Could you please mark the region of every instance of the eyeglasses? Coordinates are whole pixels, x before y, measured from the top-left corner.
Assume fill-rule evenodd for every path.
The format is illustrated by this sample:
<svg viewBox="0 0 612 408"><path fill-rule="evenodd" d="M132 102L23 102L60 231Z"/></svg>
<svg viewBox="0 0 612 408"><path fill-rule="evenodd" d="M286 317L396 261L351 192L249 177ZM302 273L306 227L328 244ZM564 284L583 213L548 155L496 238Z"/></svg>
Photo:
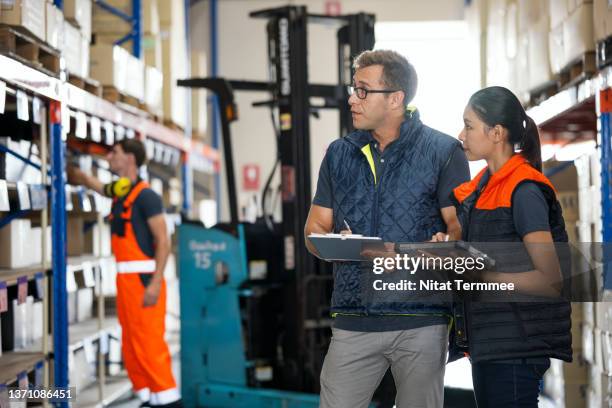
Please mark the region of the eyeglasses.
<svg viewBox="0 0 612 408"><path fill-rule="evenodd" d="M374 90L368 89L361 87L348 86L347 88L349 96L351 96L354 94L360 99L366 99L367 95L370 93L390 93L397 92L397 90Z"/></svg>

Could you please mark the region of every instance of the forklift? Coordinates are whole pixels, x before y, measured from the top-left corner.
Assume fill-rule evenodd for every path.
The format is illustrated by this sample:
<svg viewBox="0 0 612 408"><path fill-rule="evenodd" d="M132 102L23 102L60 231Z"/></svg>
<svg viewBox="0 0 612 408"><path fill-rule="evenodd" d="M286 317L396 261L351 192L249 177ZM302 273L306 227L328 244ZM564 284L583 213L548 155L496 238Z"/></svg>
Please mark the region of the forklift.
<svg viewBox="0 0 612 408"><path fill-rule="evenodd" d="M179 86L208 89L216 95L219 103L230 213L230 221L207 229L198 224L185 222L178 229L181 317L181 371L183 401L189 407L318 407L319 375L331 335L329 305L333 286L331 264L319 261L306 251L303 232L311 201L311 176L309 118L321 109L338 109L340 113L339 137L353 131L348 102L347 86L352 82L352 59L362 51L373 49L375 16L365 13L337 16L309 14L305 6L288 6L252 12L250 17L267 19L268 55L271 74L270 82L228 80L221 78L194 78L177 81ZM276 223L266 214L255 223L239 223L230 123L238 119L233 91L268 91L272 96L271 100L254 104L278 111L277 133L278 165L281 171L282 222ZM309 24L332 24L337 27L339 82L333 85L309 84L307 65L307 28ZM310 103L313 96L324 103L317 106ZM264 202L270 182L263 191Z"/></svg>

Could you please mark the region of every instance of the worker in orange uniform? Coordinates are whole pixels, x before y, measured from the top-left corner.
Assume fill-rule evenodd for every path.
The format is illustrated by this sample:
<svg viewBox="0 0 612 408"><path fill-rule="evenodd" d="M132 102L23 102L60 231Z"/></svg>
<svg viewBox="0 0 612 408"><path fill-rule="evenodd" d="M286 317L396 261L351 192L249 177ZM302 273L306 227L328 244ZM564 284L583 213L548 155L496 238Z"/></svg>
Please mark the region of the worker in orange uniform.
<svg viewBox="0 0 612 408"><path fill-rule="evenodd" d="M117 262L117 311L122 330L122 351L125 366L135 392L146 407L182 407L180 395L171 368L171 358L167 344L164 339L166 307L166 288L163 273L170 250L170 245L161 198L149 188L148 184L139 178L139 168L145 161L145 149L141 140L125 139L115 144L107 158L111 169L120 179L110 184L106 184L74 167L68 167L68 181L73 184L82 185L113 198L111 218L112 248Z"/></svg>

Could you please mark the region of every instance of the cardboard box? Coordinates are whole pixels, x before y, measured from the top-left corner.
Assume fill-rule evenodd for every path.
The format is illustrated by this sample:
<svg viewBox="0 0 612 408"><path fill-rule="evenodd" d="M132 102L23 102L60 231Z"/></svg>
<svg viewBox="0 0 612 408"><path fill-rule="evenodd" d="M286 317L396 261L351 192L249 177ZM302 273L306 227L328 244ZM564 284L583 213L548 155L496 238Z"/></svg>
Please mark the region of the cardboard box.
<svg viewBox="0 0 612 408"><path fill-rule="evenodd" d="M569 13L569 0L549 0L550 24L551 29L561 24L568 17Z"/></svg>
<svg viewBox="0 0 612 408"><path fill-rule="evenodd" d="M92 78L98 81L103 85L112 86L122 92L125 92L127 79L128 59L129 55L127 51L120 47L107 44L102 44L98 43L90 48L90 73Z"/></svg>
<svg viewBox="0 0 612 408"><path fill-rule="evenodd" d="M93 11L93 18L92 29L95 34L117 34L117 39L131 31L130 25L124 20L106 11L97 5ZM143 34L147 35L152 34L158 34L160 30L160 18L159 13L158 0L142 0L142 14ZM132 0L106 0L106 3L128 15L132 15ZM173 1L162 0L162 3L170 3Z"/></svg>
<svg viewBox="0 0 612 408"><path fill-rule="evenodd" d="M151 35L143 36L143 52L145 65L153 67L162 71L163 69L163 55L162 38L160 34L155 35Z"/></svg>
<svg viewBox="0 0 612 408"><path fill-rule="evenodd" d="M84 37L81 37L81 51L80 72L80 76L84 78L90 78L90 40Z"/></svg>
<svg viewBox="0 0 612 408"><path fill-rule="evenodd" d="M595 328L599 329L603 331L612 332L612 302L595 302Z"/></svg>
<svg viewBox="0 0 612 408"><path fill-rule="evenodd" d="M8 25L22 27L40 40L44 41L46 36L46 30L45 26L46 20L45 15L46 9L45 0L3 0L0 4L1 11L0 16L0 22Z"/></svg>
<svg viewBox="0 0 612 408"><path fill-rule="evenodd" d="M553 74L551 68L550 61L548 57L549 53L549 43L548 39L549 25L549 20L547 16L543 16L539 21L533 23L528 29L527 33L528 47L528 73L529 89L533 89L544 84L553 78Z"/></svg>
<svg viewBox="0 0 612 408"><path fill-rule="evenodd" d="M193 88L191 91L191 105L192 111L191 115L192 121L192 132L203 138L207 129L207 117L208 107L206 99L207 92L202 89ZM192 51L191 56L191 76L194 77L203 78L207 77L207 63L205 55L203 52Z"/></svg>
<svg viewBox="0 0 612 408"><path fill-rule="evenodd" d="M524 33L528 30L535 24L543 19L544 16L547 20L549 17L549 0L518 0L518 13L519 34ZM550 28L550 24L545 28L547 33Z"/></svg>
<svg viewBox="0 0 612 408"><path fill-rule="evenodd" d="M65 19L66 19L74 23L80 30L83 36L89 40L91 40L92 26L92 4L91 0L64 0L63 6Z"/></svg>
<svg viewBox="0 0 612 408"><path fill-rule="evenodd" d="M587 402L588 396L588 388L587 384L571 383L569 384L565 383L564 386L564 393L563 404L558 404L555 406L564 406L567 408L580 408L585 407Z"/></svg>
<svg viewBox="0 0 612 408"><path fill-rule="evenodd" d="M32 264L30 257L28 248L29 244L27 241L29 237L30 233L31 224L30 220L24 219L16 219L11 222L0 229L0 268L20 268Z"/></svg>
<svg viewBox="0 0 612 408"><path fill-rule="evenodd" d="M612 4L607 0L593 0L594 12L594 36L596 41L600 41L605 39L612 34Z"/></svg>
<svg viewBox="0 0 612 408"><path fill-rule="evenodd" d="M163 111L163 73L155 67L147 66L145 68L145 102L148 109L155 114L161 114Z"/></svg>
<svg viewBox="0 0 612 408"><path fill-rule="evenodd" d="M127 62L127 69L126 71L127 75L125 93L143 102L145 95L145 74L144 63L143 61L128 53L126 56Z"/></svg>
<svg viewBox="0 0 612 408"><path fill-rule="evenodd" d="M584 53L595 50L595 45L593 27L593 4L586 3L581 5L569 15L563 24L564 50L565 66L578 58L582 57Z"/></svg>
<svg viewBox="0 0 612 408"><path fill-rule="evenodd" d="M89 319L93 317L92 310L93 312L93 288L82 288L77 290L76 295L76 318L77 322L82 322Z"/></svg>
<svg viewBox="0 0 612 408"><path fill-rule="evenodd" d="M164 84L163 92L164 98L163 109L165 118L171 120L178 125L184 127L186 123L186 98L187 96L185 88L179 88L176 84L178 79L186 78L185 60L186 62L186 51L185 36L182 34L183 26L168 27L169 33L167 37L162 39L163 70Z"/></svg>
<svg viewBox="0 0 612 408"><path fill-rule="evenodd" d="M62 11L56 7L51 3L46 3L46 36L45 40L48 44L57 49L64 49L64 19Z"/></svg>
<svg viewBox="0 0 612 408"><path fill-rule="evenodd" d="M548 39L549 39L549 54L550 65L553 73L559 73L561 69L565 67L566 60L565 55L564 38L563 29L563 24L554 27L550 30Z"/></svg>
<svg viewBox="0 0 612 408"><path fill-rule="evenodd" d="M67 220L67 256L80 256L86 253L85 248L91 248L93 245L87 238L91 239L91 234L85 234L85 222L83 217L77 216L70 216Z"/></svg>
<svg viewBox="0 0 612 408"><path fill-rule="evenodd" d="M75 75L81 76L83 67L82 64L82 57L81 57L83 50L82 37L78 28L68 21L64 20L64 48L62 51L65 59L67 70L71 73Z"/></svg>

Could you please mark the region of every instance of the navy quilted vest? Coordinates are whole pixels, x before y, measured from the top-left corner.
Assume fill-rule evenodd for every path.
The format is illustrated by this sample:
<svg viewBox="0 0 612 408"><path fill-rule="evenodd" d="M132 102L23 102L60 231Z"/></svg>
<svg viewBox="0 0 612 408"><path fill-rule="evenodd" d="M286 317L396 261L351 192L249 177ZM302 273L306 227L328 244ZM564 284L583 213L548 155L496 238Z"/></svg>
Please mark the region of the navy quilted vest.
<svg viewBox="0 0 612 408"><path fill-rule="evenodd" d="M333 199L334 231L338 232L344 229L344 219L348 222L353 233L380 237L387 242L420 242L429 240L434 233L447 230L441 215L436 192L439 175L459 143L456 139L423 125L416 110L401 125L400 138L386 148L384 174L376 174L376 180L366 155L362 150L373 139L368 131L355 131L343 138L334 141L329 147L327 152L332 185ZM356 314L361 315L449 313L450 309L446 304L426 304L407 301L372 301L365 293L369 292L363 286L363 274L372 273L371 263L347 262L335 262L334 267L334 288L331 308L332 314Z"/></svg>

